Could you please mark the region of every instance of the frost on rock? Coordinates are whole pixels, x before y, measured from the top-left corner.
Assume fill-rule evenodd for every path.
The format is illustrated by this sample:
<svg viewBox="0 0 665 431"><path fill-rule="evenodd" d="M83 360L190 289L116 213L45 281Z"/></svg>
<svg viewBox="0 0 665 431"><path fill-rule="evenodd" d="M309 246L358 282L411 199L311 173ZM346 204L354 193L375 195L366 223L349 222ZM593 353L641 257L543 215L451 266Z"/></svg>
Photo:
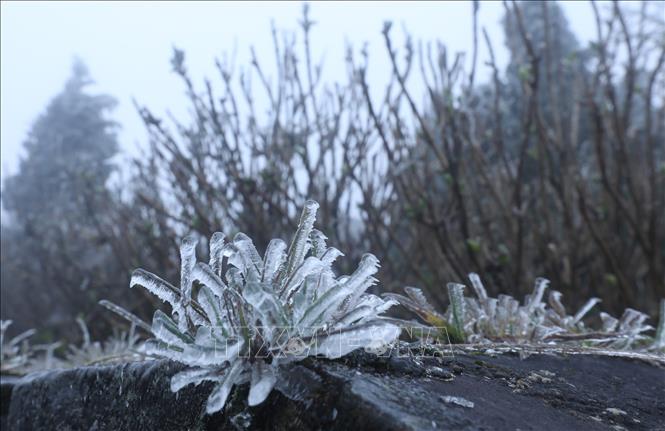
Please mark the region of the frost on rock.
<svg viewBox="0 0 665 431"><path fill-rule="evenodd" d="M240 232L229 243L219 231L209 239L209 263L196 262L196 241L188 236L181 244L181 286L176 287L155 275L141 269L134 271L130 286L140 285L171 306L171 316L157 309L150 329L154 337L145 343L142 353L178 361L190 367L172 377L171 389L175 392L190 384L197 385L204 381L217 382L208 400L206 411L211 414L223 408L234 385L250 382L248 405L258 405L266 399L277 381L279 365L303 359L309 355L337 358L359 348L377 351L398 338L401 328L381 314L397 302L366 293L367 289L376 283L375 275L379 266L378 259L369 253L363 256L356 271L348 276L336 276L332 268L333 261L343 254L339 250L327 246L325 234L313 228L318 207L315 201L306 201L297 230L288 248L283 240L275 239L269 243L265 255L261 257L251 239ZM133 315L115 306L109 308L131 320Z"/></svg>
<svg viewBox="0 0 665 431"><path fill-rule="evenodd" d="M441 400L446 403L451 404L453 404L468 408L474 408L474 403L462 397L452 396L441 396Z"/></svg>

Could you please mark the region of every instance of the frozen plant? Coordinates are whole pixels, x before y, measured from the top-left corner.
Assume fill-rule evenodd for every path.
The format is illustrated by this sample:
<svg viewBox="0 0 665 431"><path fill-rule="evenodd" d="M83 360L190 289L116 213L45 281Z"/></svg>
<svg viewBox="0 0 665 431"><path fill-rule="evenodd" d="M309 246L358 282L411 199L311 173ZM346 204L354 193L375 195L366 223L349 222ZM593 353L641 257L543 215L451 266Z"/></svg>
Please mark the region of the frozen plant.
<svg viewBox="0 0 665 431"><path fill-rule="evenodd" d="M451 284L448 291L451 302L458 305L457 310L458 319L449 319L444 314L440 313L429 303L421 289L408 286L403 289L407 296L394 293L385 293L383 296L397 302L404 307L417 314L424 323L424 325L414 321L406 321L398 319L394 319L395 322L400 324L406 328L409 335L428 340L432 339L444 342L463 343L465 340L463 328L463 317L459 315L463 313L463 306L460 305L459 298L463 294L458 284ZM452 296L456 297L454 302Z"/></svg>
<svg viewBox="0 0 665 431"><path fill-rule="evenodd" d="M441 333L437 338L442 341L481 343L486 342L533 343L554 342L584 342L591 345L625 349L634 348L648 338L643 334L653 328L645 323L648 315L632 309L626 309L619 320L606 313L600 313L602 328L587 328L582 320L600 300L596 298L589 299L576 314L569 315L561 301L562 294L554 290L550 291L545 302L545 294L549 281L543 278L536 279L533 292L525 297L523 303L508 295L499 295L497 299L489 297L478 275L472 272L468 277L476 298L463 296L465 285L449 282L448 289L450 305L446 313L439 313L432 307L419 289L411 287L404 288L407 296L387 292L384 296L398 301L401 305L414 312L429 325L447 330L448 340ZM657 350L665 344L663 332L665 311L661 310L661 323L651 348ZM402 322L408 326L414 327L413 322Z"/></svg>
<svg viewBox="0 0 665 431"><path fill-rule="evenodd" d="M654 340L652 344L649 348L650 350L659 351L665 354L665 297L660 302L660 317Z"/></svg>
<svg viewBox="0 0 665 431"><path fill-rule="evenodd" d="M34 355L34 350L27 340L35 333L35 329L31 329L20 334L10 339L6 340L6 331L13 322L10 320L2 320L0 323L0 371L4 374L24 374L29 368Z"/></svg>
<svg viewBox="0 0 665 431"><path fill-rule="evenodd" d="M262 259L249 237L240 232L228 243L222 233L213 234L209 242L209 263L196 262L196 241L188 236L181 244L181 275L179 288L153 274L141 269L134 271L130 285L143 287L171 306L171 316L158 309L154 314L151 328L154 338L146 341L145 350L148 355L168 358L186 364L188 368L172 377L171 389L175 392L188 385L212 380L215 384L207 402L207 413L222 410L234 385L250 382L248 404L254 406L264 401L276 383L280 365L318 355L330 358L338 358L358 348L378 349L396 340L400 332L400 327L382 317L381 313L396 303L365 292L377 281L374 277L379 265L375 255L364 254L354 274L337 277L332 269L333 262L342 255L341 251L326 245L326 237L313 227L319 203L307 200L290 246L280 239L272 239Z"/></svg>
<svg viewBox="0 0 665 431"><path fill-rule="evenodd" d="M65 355L67 365L75 367L117 361L121 361L140 360L143 356L140 352L141 345L140 338L136 333L135 329L136 325L132 324L129 332L121 331L117 331L104 342L98 341L91 341L90 335L86 323L80 318L76 319L83 336L83 341L80 346L72 345L68 346L68 351Z"/></svg>

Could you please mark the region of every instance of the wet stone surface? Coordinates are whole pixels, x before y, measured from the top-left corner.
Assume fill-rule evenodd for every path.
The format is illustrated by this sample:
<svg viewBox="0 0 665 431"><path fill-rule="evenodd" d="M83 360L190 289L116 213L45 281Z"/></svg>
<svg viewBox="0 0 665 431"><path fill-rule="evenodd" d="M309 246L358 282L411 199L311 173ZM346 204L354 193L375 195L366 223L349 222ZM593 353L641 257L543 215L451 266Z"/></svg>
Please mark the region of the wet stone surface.
<svg viewBox="0 0 665 431"><path fill-rule="evenodd" d="M169 378L183 366L166 360L36 373L19 380L2 377L2 429L115 430L156 429L160 430L269 429L283 430L304 429L402 429L594 430L615 429L644 430L665 429L665 367L631 359L584 355L573 356L538 354L522 359L513 354L446 354L441 357L413 358L406 354L378 357L360 351L336 361L309 359L285 368L276 389L262 405L248 409L246 403L248 387L236 388L223 412L210 416L205 416L205 403L212 385L189 386L175 395L169 391Z"/></svg>

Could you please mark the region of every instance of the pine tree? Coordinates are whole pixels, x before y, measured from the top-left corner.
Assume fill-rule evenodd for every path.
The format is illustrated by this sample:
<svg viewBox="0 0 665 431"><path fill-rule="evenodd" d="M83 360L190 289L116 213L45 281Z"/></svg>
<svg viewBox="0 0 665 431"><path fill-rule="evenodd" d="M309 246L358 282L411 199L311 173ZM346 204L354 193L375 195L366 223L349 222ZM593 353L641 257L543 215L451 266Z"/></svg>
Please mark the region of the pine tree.
<svg viewBox="0 0 665 431"><path fill-rule="evenodd" d="M87 88L92 82L87 69L81 61L75 61L71 75L60 94L53 98L42 115L35 121L23 145L27 155L21 160L18 173L6 179L2 196L3 205L9 216L9 224L3 227L2 285L3 301L3 318L13 318L19 325L34 317L39 326L69 324L78 312L88 312L110 282L104 276L114 270L109 247L101 234L105 209L112 198L107 183L114 169L112 159L118 152L116 133L117 125L107 117L117 102L109 95L95 95L88 93Z"/></svg>

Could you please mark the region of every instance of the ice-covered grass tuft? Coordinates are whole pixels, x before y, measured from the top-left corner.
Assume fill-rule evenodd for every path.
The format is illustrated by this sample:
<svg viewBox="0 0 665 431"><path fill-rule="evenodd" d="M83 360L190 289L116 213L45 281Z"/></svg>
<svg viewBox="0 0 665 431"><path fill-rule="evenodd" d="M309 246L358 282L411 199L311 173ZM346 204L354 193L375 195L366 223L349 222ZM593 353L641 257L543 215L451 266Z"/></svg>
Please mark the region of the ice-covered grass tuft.
<svg viewBox="0 0 665 431"><path fill-rule="evenodd" d="M209 242L209 263L196 262L196 242L188 236L181 245L181 274L180 287L176 287L157 276L141 269L135 270L130 287L140 285L171 306L170 316L157 309L150 329L154 337L145 343L145 354L167 358L186 364L188 368L172 377L171 389L175 392L190 384L197 385L204 381L216 382L207 402L207 413L213 413L223 408L234 385L250 382L248 405L258 405L266 399L277 381L280 365L317 355L335 359L359 348L376 349L397 340L401 327L381 316L383 312L397 302L365 292L377 281L374 277L379 267L379 261L371 253L363 256L356 271L348 276L337 276L331 266L342 252L327 246L325 235L313 228L319 203L307 200L295 234L289 247L278 238L269 243L265 255L261 257L250 238L241 232L229 241L220 233L213 234ZM106 302L107 307L142 326L134 316Z"/></svg>
<svg viewBox="0 0 665 431"><path fill-rule="evenodd" d="M439 341L459 343L508 343L513 344L536 343L574 343L589 346L617 349L646 349L659 352L665 351L665 299L661 303L660 322L653 341L645 333L655 328L645 323L648 318L647 314L628 308L619 319L605 313L600 312L601 328L585 327L584 319L599 302L599 298L591 298L574 314L569 314L561 301L562 293L552 289L547 296L548 280L541 278L536 279L532 294L526 296L522 303L508 295L499 295L497 299L489 297L478 274L470 273L469 277L475 297L463 297L464 285L453 283L448 284L450 304L446 313L440 313L431 306L421 291L412 287L405 288L407 296L391 293L384 294L418 315L428 325L445 330L440 332L426 331L427 335L436 334ZM413 328L414 322L402 321L403 325Z"/></svg>
<svg viewBox="0 0 665 431"><path fill-rule="evenodd" d="M28 340L35 333L34 329L26 331L10 339L6 337L7 330L12 323L12 320L4 320L0 322L0 371L4 374L22 374L25 370L29 368L34 352L33 348L30 344Z"/></svg>

